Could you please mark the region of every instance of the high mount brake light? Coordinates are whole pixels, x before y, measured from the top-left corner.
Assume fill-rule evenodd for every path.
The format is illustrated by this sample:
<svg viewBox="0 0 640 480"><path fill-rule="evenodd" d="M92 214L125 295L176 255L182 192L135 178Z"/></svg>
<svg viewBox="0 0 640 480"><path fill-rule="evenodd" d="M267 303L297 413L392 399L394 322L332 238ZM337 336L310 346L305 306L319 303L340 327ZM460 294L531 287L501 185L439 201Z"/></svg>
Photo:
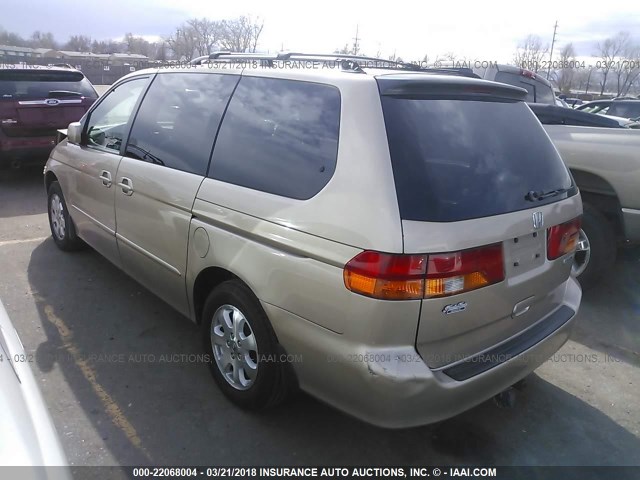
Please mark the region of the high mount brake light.
<svg viewBox="0 0 640 480"><path fill-rule="evenodd" d="M406 255L398 255L369 251L362 252L347 263L343 274L345 286L351 291L370 297L387 300L403 300L442 297L461 293L500 282L504 279L502 243L462 251L427 255L418 254Z"/></svg>

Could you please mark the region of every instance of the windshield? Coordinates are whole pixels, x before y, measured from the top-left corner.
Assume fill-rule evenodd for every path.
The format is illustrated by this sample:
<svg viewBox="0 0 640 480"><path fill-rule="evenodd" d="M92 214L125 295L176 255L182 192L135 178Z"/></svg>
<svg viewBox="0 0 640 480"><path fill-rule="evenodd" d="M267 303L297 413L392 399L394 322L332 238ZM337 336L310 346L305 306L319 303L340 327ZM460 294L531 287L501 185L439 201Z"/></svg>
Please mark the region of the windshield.
<svg viewBox="0 0 640 480"><path fill-rule="evenodd" d="M91 84L82 73L76 71L30 70L0 70L0 99L25 100L48 98L67 98L71 96L81 96L93 98L97 98L97 95Z"/></svg>
<svg viewBox="0 0 640 480"><path fill-rule="evenodd" d="M530 208L559 200L574 193L571 177L550 140L529 108L522 102L498 102L459 100L426 100L386 97L382 96L382 102L401 216L405 220L448 222L495 215ZM526 199L528 192L546 192L571 188L570 192L534 201Z"/></svg>

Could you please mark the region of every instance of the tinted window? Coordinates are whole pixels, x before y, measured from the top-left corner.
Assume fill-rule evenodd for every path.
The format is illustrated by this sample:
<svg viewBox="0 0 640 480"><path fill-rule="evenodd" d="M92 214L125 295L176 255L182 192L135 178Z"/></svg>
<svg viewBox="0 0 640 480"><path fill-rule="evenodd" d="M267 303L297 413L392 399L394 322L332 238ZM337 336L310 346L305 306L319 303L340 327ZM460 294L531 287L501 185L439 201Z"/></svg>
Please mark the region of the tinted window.
<svg viewBox="0 0 640 480"><path fill-rule="evenodd" d="M74 71L37 70L0 70L0 99L16 99L20 100L50 98L58 98L72 96L81 96L97 98L97 94L90 83L81 72Z"/></svg>
<svg viewBox="0 0 640 480"><path fill-rule="evenodd" d="M535 102L535 90L533 85L523 82L521 76L512 73L504 72L498 72L495 77L495 81L512 85L522 88L527 90L527 95L524 101L531 102Z"/></svg>
<svg viewBox="0 0 640 480"><path fill-rule="evenodd" d="M338 90L331 86L295 81L249 77L242 77L230 103L215 146L210 176L223 181L274 194L299 199L308 199L320 191L330 179L335 169L338 143L340 110L340 95Z"/></svg>
<svg viewBox="0 0 640 480"><path fill-rule="evenodd" d="M123 140L127 124L139 97L147 82L147 78L140 78L123 83L110 92L97 106L91 113L87 125L87 145L107 149L111 151L119 151Z"/></svg>
<svg viewBox="0 0 640 480"><path fill-rule="evenodd" d="M507 72L498 72L495 77L495 81L509 84L526 89L528 93L526 99L527 102L541 103L555 105L556 101L555 96L551 87L537 80L528 78L526 80L523 76Z"/></svg>
<svg viewBox="0 0 640 480"><path fill-rule="evenodd" d="M524 200L529 191L541 192L572 187L571 177L537 119L523 102L508 103L461 100L418 100L383 97L382 102L401 217L407 220L448 222L495 215L534 207L566 198L566 194L548 198L534 203Z"/></svg>
<svg viewBox="0 0 640 480"><path fill-rule="evenodd" d="M232 91L238 80L238 76L203 73L172 73L158 75L149 89L136 115L126 149L127 156L188 172L202 175L206 173L216 132Z"/></svg>
<svg viewBox="0 0 640 480"><path fill-rule="evenodd" d="M608 114L621 117L628 118L635 118L640 117L640 101L636 102L628 102L622 103L612 102L611 106L608 111Z"/></svg>
<svg viewBox="0 0 640 480"><path fill-rule="evenodd" d="M547 86L542 83L536 83L536 103L551 104L551 105L555 104L555 96L551 87Z"/></svg>

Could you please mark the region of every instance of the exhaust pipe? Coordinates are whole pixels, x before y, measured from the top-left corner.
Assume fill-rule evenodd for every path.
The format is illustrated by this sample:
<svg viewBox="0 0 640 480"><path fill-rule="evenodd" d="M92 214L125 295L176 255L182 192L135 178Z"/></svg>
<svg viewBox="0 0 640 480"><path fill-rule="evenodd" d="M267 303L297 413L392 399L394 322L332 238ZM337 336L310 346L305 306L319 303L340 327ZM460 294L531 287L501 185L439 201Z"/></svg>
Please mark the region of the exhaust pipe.
<svg viewBox="0 0 640 480"><path fill-rule="evenodd" d="M21 168L22 165L20 160L13 160L11 163L11 167L13 170L17 170Z"/></svg>

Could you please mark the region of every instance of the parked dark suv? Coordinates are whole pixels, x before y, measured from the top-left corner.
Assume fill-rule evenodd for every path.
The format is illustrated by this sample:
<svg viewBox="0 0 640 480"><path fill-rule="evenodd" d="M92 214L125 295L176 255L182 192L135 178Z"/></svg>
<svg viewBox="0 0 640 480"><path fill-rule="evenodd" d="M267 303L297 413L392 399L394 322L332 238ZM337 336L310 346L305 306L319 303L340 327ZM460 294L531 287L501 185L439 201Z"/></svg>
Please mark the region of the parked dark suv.
<svg viewBox="0 0 640 480"><path fill-rule="evenodd" d="M69 67L26 66L14 65L0 65L0 168L10 166L17 168L24 164L40 163L44 164L55 143L57 129L66 128L70 122L79 120L98 96L88 79L79 71Z"/></svg>

